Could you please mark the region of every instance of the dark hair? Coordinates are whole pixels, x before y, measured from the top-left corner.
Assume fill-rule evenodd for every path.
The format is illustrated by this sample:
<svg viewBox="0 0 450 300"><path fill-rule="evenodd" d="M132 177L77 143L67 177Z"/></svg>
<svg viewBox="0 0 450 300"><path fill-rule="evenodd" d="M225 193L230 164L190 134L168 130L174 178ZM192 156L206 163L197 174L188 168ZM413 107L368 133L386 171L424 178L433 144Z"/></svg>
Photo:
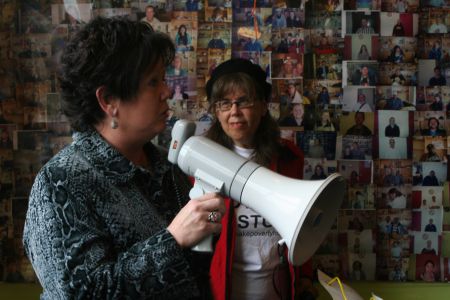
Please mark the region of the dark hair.
<svg viewBox="0 0 450 300"><path fill-rule="evenodd" d="M355 119L357 115L362 115L365 121L365 116L364 112L358 111L357 111L354 116Z"/></svg>
<svg viewBox="0 0 450 300"><path fill-rule="evenodd" d="M434 119L437 123L438 128L440 124L440 123L438 119L435 117L430 117L428 120L428 127L430 127L430 121Z"/></svg>
<svg viewBox="0 0 450 300"><path fill-rule="evenodd" d="M142 77L161 61L166 66L172 61L175 53L173 42L166 34L154 32L152 28L144 22L129 21L126 17L119 17L109 18L97 17L75 34L64 50L61 60L62 69L59 77L62 94L62 110L67 117L73 129L79 131L86 131L92 126L97 124L106 116L97 102L96 91L100 86L105 86L105 98L116 97L123 101L131 101L137 94Z"/></svg>
<svg viewBox="0 0 450 300"><path fill-rule="evenodd" d="M212 111L215 107L214 100L223 98L226 94L237 89L240 89L247 95L258 101L265 103L265 95L264 90L260 88L256 81L246 73L239 72L225 74L215 80L211 90L211 95L210 99L211 103L209 110ZM278 153L280 146L280 133L279 128L276 122L272 117L268 111L261 119L259 126L254 136L255 156L254 161L260 164L267 166L270 162L272 157ZM231 138L227 136L223 130L219 121L215 118L212 125L205 135L209 138L231 150L233 146L233 142Z"/></svg>
<svg viewBox="0 0 450 300"><path fill-rule="evenodd" d="M181 28L184 28L185 30L184 35L187 35L187 29L186 25L183 24L179 26L178 30L178 34L181 34Z"/></svg>
<svg viewBox="0 0 450 300"><path fill-rule="evenodd" d="M424 265L425 266L429 263L431 263L433 266L434 268L435 264L434 261L430 260L427 260Z"/></svg>
<svg viewBox="0 0 450 300"><path fill-rule="evenodd" d="M396 45L392 48L391 53L391 60L395 60L395 56L397 48L398 49L400 49L401 53L402 56L404 53L403 49L398 45Z"/></svg>
<svg viewBox="0 0 450 300"><path fill-rule="evenodd" d="M367 46L364 44L362 44L360 48L359 54L360 53L361 54L363 50L363 46L367 52L368 51Z"/></svg>
<svg viewBox="0 0 450 300"><path fill-rule="evenodd" d="M359 269L362 269L362 264L359 260L355 260L352 265L353 269L355 269L358 265Z"/></svg>

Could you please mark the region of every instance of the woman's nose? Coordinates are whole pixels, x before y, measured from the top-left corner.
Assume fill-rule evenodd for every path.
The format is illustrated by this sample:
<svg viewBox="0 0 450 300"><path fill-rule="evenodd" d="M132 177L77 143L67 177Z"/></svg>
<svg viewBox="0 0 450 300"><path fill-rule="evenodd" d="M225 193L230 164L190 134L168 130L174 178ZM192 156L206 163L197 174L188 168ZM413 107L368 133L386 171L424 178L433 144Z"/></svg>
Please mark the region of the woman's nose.
<svg viewBox="0 0 450 300"><path fill-rule="evenodd" d="M170 88L165 82L164 85L163 90L161 94L161 99L164 100L168 100L170 98L171 92Z"/></svg>

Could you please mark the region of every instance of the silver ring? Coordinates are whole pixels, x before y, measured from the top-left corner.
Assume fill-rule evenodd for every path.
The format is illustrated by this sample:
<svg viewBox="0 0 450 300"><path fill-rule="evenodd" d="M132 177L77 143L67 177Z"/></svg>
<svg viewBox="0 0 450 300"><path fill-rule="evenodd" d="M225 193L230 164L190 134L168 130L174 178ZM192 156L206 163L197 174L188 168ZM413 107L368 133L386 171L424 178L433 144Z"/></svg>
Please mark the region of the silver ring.
<svg viewBox="0 0 450 300"><path fill-rule="evenodd" d="M211 211L208 216L208 221L212 223L217 223L219 219L219 213L215 211Z"/></svg>

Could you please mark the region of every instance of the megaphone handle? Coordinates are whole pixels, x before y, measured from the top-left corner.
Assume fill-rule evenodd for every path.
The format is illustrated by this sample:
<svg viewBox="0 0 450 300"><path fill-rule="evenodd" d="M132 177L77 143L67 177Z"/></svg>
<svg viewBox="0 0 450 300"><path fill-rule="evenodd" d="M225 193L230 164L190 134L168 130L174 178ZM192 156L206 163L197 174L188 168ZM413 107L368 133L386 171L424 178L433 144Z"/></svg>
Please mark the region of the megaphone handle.
<svg viewBox="0 0 450 300"><path fill-rule="evenodd" d="M213 246L212 248L213 239L212 241L213 236L209 235L201 241L195 246L191 248L193 251L200 252L207 252L212 253L213 251ZM203 195L209 191L205 191L204 187L197 183L195 183L189 194L190 198L193 199L197 198Z"/></svg>

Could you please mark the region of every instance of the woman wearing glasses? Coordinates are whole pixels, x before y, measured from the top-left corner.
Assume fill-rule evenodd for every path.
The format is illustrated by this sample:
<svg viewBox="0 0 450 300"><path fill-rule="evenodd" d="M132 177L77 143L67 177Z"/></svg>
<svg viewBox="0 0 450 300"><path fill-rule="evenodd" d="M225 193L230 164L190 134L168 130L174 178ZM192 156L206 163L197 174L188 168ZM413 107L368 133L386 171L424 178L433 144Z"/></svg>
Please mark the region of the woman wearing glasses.
<svg viewBox="0 0 450 300"><path fill-rule="evenodd" d="M210 102L210 110L214 116L213 124L206 135L216 142L247 158L289 177L302 178L303 162L303 155L299 149L290 142L281 139L278 125L270 115L267 106L271 93L271 85L266 82L266 73L257 65L243 59L231 59L216 67L206 86L207 97ZM222 220L222 233L217 242L211 266L211 283L215 299L286 299L298 297L302 291L308 293L315 293L310 285L311 291L299 286L310 284L309 279L299 280L299 276L312 276L311 268L302 268L308 269L306 273L287 264L285 247L277 245L281 237L273 227L260 215L249 208L226 199L227 211Z"/></svg>

